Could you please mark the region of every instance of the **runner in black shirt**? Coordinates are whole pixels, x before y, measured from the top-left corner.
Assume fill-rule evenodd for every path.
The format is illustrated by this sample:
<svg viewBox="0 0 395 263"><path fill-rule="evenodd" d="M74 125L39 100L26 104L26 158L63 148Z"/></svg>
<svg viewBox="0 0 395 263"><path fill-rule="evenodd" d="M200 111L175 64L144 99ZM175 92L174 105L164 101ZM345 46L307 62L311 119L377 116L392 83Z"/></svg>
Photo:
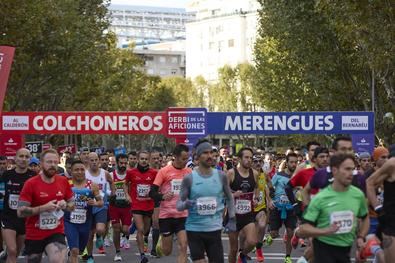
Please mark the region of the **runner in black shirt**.
<svg viewBox="0 0 395 263"><path fill-rule="evenodd" d="M31 156L30 152L26 148L21 148L16 153L15 162L17 168L4 172L0 179L0 181L4 183L5 187L4 206L1 223L2 227L2 234L6 244L8 257L7 262L16 262L16 259L24 242L25 236L25 219L17 217L17 212L19 196L24 184L27 180L35 175L35 172L29 169L28 166Z"/></svg>

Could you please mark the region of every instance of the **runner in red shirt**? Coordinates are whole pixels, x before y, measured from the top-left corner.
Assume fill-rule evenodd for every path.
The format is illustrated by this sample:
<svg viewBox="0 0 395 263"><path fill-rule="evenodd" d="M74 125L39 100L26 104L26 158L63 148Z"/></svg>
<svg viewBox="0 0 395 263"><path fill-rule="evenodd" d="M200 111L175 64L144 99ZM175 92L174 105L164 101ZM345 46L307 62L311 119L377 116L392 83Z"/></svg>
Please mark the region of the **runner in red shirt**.
<svg viewBox="0 0 395 263"><path fill-rule="evenodd" d="M42 172L38 175L26 181L20 195L18 208L17 212L19 217L26 217L26 236L25 245L28 262L41 262L43 252L45 251L49 259L49 262L65 262L67 258L67 248L65 238L64 227L63 210L74 210L74 200L72 190L67 178L56 174L59 161L59 156L55 149L48 149L42 153L41 158Z"/></svg>
<svg viewBox="0 0 395 263"><path fill-rule="evenodd" d="M151 225L151 221L154 208L154 201L149 197L149 193L156 176L157 171L149 167L149 152L143 151L138 154L138 163L136 168L127 171L127 174L125 180L125 192L127 196L127 200L131 201L131 207L137 230L137 243L141 258L141 263L146 263L148 260L144 253L144 235L149 229Z"/></svg>

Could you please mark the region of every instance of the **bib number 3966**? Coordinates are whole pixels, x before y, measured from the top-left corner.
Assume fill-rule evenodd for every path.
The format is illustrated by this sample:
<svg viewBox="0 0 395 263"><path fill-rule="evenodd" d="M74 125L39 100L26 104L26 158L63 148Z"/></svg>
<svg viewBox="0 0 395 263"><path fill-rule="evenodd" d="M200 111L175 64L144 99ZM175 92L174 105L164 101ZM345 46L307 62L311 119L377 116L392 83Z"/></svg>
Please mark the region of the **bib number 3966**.
<svg viewBox="0 0 395 263"><path fill-rule="evenodd" d="M348 233L351 232L353 227L354 215L352 211L340 211L338 212L332 212L330 216L330 219L331 225L335 223L338 227L339 225L339 230L335 233L338 234Z"/></svg>
<svg viewBox="0 0 395 263"><path fill-rule="evenodd" d="M43 230L49 230L54 229L59 225L59 221L57 217L51 212L41 212L39 216L39 228Z"/></svg>
<svg viewBox="0 0 395 263"><path fill-rule="evenodd" d="M217 205L217 201L215 197L200 197L202 198L198 198L196 203L198 215L213 215L216 213Z"/></svg>

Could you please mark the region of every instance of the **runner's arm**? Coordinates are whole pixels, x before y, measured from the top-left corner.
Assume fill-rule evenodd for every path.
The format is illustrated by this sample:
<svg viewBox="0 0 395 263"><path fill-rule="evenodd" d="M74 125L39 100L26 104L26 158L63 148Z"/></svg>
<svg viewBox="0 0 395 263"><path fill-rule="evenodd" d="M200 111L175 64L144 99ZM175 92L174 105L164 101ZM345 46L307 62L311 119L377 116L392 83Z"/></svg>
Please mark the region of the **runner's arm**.
<svg viewBox="0 0 395 263"><path fill-rule="evenodd" d="M227 175L225 173L221 173L222 175L223 190L225 194L226 204L227 208L227 212L229 216L229 218L234 218L235 216L235 209L233 196L231 192L231 190L229 186L228 179Z"/></svg>
<svg viewBox="0 0 395 263"><path fill-rule="evenodd" d="M360 217L357 237L364 238L365 238L369 231L370 225L370 223L369 216L365 215L365 217L361 218Z"/></svg>
<svg viewBox="0 0 395 263"><path fill-rule="evenodd" d="M302 193L303 200L303 204L307 206L310 202L311 198L310 200L310 195L311 189L310 182L308 182L303 189L301 193Z"/></svg>
<svg viewBox="0 0 395 263"><path fill-rule="evenodd" d="M111 191L111 195L115 195L115 186L113 182L113 179L108 171L105 171L105 173L106 179L108 183L110 186Z"/></svg>
<svg viewBox="0 0 395 263"><path fill-rule="evenodd" d="M339 227L335 224L334 224L327 228L318 228L314 226L314 223L310 222L305 222L299 226L299 228L297 232L298 237L304 238L311 237L316 237L329 235L333 234L337 231Z"/></svg>
<svg viewBox="0 0 395 263"><path fill-rule="evenodd" d="M100 192L99 188L97 184L92 184L91 188L92 190L92 194L93 192L94 198L96 200L92 200L95 202L91 205L98 207L102 207L104 204L102 197L100 194Z"/></svg>
<svg viewBox="0 0 395 263"><path fill-rule="evenodd" d="M157 201L162 201L163 199L163 194L159 193L159 186L155 184L154 183L151 187L149 194L149 198L150 196L154 201L159 202Z"/></svg>
<svg viewBox="0 0 395 263"><path fill-rule="evenodd" d="M181 191L180 189L179 199L176 204L176 207L178 211L182 211L188 209L188 200L192 183L192 174L189 174L183 178L181 185Z"/></svg>
<svg viewBox="0 0 395 263"><path fill-rule="evenodd" d="M41 210L41 206L35 207L29 207L32 205L28 202L24 201L19 201L18 205L17 212L18 217L23 218L24 218L40 214Z"/></svg>
<svg viewBox="0 0 395 263"><path fill-rule="evenodd" d="M291 204L295 204L296 202L295 196L293 192L293 186L291 180L290 180L285 187L285 189L284 189L288 198L288 200L289 200Z"/></svg>
<svg viewBox="0 0 395 263"><path fill-rule="evenodd" d="M367 195L369 202L375 209L380 206L380 204L378 200L377 201L376 190L377 188L382 185L385 180L389 177L390 177L393 172L395 168L395 158L392 158L385 162L383 166L373 173L366 181Z"/></svg>
<svg viewBox="0 0 395 263"><path fill-rule="evenodd" d="M258 177L259 176L258 171L254 170L253 169L253 173L255 182L255 187L254 192L255 200L258 201L259 194L260 190L259 192Z"/></svg>

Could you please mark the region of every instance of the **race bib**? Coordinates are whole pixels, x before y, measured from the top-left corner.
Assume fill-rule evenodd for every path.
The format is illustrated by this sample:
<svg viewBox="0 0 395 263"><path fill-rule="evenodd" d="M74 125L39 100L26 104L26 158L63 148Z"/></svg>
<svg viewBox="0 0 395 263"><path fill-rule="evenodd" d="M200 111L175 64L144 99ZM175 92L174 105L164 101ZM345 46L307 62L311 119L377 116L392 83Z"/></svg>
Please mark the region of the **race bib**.
<svg viewBox="0 0 395 263"><path fill-rule="evenodd" d="M84 209L75 209L75 210L71 212L70 217L70 222L76 224L82 224L86 222L87 217L86 215L87 211Z"/></svg>
<svg viewBox="0 0 395 263"><path fill-rule="evenodd" d="M142 184L138 184L137 187L137 197L140 198L147 198L149 194L150 190L150 185Z"/></svg>
<svg viewBox="0 0 395 263"><path fill-rule="evenodd" d="M279 199L280 204L288 204L289 202L289 200L287 196L285 195L281 195Z"/></svg>
<svg viewBox="0 0 395 263"><path fill-rule="evenodd" d="M251 202L250 200L242 199L236 199L236 214L245 214L251 212Z"/></svg>
<svg viewBox="0 0 395 263"><path fill-rule="evenodd" d="M202 198L198 198L196 203L197 207L197 211L199 215L213 215L216 213L217 207L217 202L216 197L200 197Z"/></svg>
<svg viewBox="0 0 395 263"><path fill-rule="evenodd" d="M43 230L51 230L57 228L57 227L59 224L59 222L58 217L51 212L41 212L39 216L39 228Z"/></svg>
<svg viewBox="0 0 395 263"><path fill-rule="evenodd" d="M116 193L115 191L116 196L116 200L126 200L126 195L124 191L124 189L116 189Z"/></svg>
<svg viewBox="0 0 395 263"><path fill-rule="evenodd" d="M173 179L171 182L171 190L175 195L179 195L181 188L182 179Z"/></svg>
<svg viewBox="0 0 395 263"><path fill-rule="evenodd" d="M264 199L264 195L262 191L259 192L258 201L257 199L258 203L258 204L262 204Z"/></svg>
<svg viewBox="0 0 395 263"><path fill-rule="evenodd" d="M331 225L335 223L337 225L340 227L336 234L340 234L347 233L351 232L353 227L354 215L352 211L341 211L339 212L332 212L330 216L330 221Z"/></svg>
<svg viewBox="0 0 395 263"><path fill-rule="evenodd" d="M15 210L17 210L18 206L19 199L19 195L14 194L10 194L9 197L8 204L10 209Z"/></svg>

